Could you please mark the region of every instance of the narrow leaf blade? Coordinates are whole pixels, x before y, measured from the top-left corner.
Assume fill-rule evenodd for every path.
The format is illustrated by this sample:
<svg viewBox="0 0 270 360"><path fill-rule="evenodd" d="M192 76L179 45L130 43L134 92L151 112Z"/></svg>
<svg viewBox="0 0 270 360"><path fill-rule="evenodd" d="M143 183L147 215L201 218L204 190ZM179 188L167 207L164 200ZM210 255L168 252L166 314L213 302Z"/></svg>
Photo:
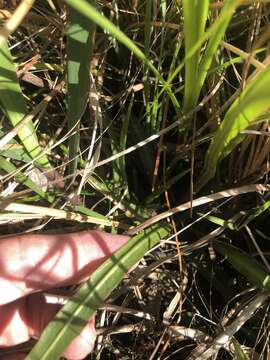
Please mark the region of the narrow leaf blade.
<svg viewBox="0 0 270 360"><path fill-rule="evenodd" d="M9 120L14 127L18 124L27 113L27 107L18 80L14 63L7 43L4 43L0 49L0 103ZM42 155L43 151L42 147L39 145L35 129L33 124L30 120L18 133L18 135L25 148L31 157L33 159L37 157L36 163L44 167L50 167L49 162L46 155Z"/></svg>
<svg viewBox="0 0 270 360"><path fill-rule="evenodd" d="M224 119L216 132L210 145L205 159L205 163L201 178L199 180L199 189L212 178L215 174L218 162L226 155L227 156L238 143L237 138L241 136L241 131L254 123L258 117L267 111L270 107L269 87L270 77L270 66L269 66L253 79L246 87L240 96L236 99L227 112Z"/></svg>
<svg viewBox="0 0 270 360"><path fill-rule="evenodd" d="M119 250L93 273L91 277L58 313L53 321L47 326L38 342L27 357L26 360L51 360L58 359L68 345L81 331L91 316L93 316L98 307L102 304L112 291L121 281L125 273L143 257L145 253L158 243L168 234L169 230L168 224L162 227L157 225L150 228L129 240L128 243Z"/></svg>
<svg viewBox="0 0 270 360"><path fill-rule="evenodd" d="M94 41L95 24L84 17L70 6L68 13L67 44L67 64L68 110L67 114L68 128L69 131L75 132L69 139L69 160L68 173L72 174L76 173L78 160L77 159L79 148L80 135L79 131L80 124L80 120L85 110L89 94L90 86L90 82L89 69L93 51Z"/></svg>
<svg viewBox="0 0 270 360"><path fill-rule="evenodd" d="M236 247L231 245L225 244L216 240L213 244L214 247L218 252L227 257L228 260L237 271L247 278L249 282L250 282L260 289L260 290L270 294L270 275L264 270L262 268L259 263L252 258L246 253L240 250Z"/></svg>

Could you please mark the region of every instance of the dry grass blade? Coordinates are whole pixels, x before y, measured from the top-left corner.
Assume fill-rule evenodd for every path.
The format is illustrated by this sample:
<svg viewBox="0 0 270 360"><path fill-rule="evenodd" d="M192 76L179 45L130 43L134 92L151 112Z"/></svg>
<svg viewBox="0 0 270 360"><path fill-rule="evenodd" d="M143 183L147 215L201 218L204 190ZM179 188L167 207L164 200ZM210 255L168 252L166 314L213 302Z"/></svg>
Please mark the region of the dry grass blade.
<svg viewBox="0 0 270 360"><path fill-rule="evenodd" d="M126 228L126 226L122 225L118 222L105 219L102 219L85 215L80 214L73 212L58 209L32 205L16 203L8 203L2 202L0 206L1 210L18 212L30 214L36 214L43 217L49 216L50 217L60 219L64 219L72 221L84 222L88 223L97 224L105 226L110 226L122 227Z"/></svg>
<svg viewBox="0 0 270 360"><path fill-rule="evenodd" d="M12 16L11 16L0 30L0 47L4 44L10 34L11 34L16 30L30 10L33 5L35 1L36 0L22 0L20 4L15 11Z"/></svg>
<svg viewBox="0 0 270 360"><path fill-rule="evenodd" d="M268 295L260 294L255 297L236 319L229 325L215 338L210 346L208 346L206 350L200 351L200 348L195 349L195 351L186 360L206 360L213 356L217 354L222 347L226 348L229 344L232 338L236 332L238 332L241 327L249 320L268 298Z"/></svg>
<svg viewBox="0 0 270 360"><path fill-rule="evenodd" d="M201 197L193 200L192 205L193 207L197 207L207 203L215 201L223 198L235 196L251 192L256 192L267 191L270 189L270 185L257 184L253 184L221 191L210 195ZM133 235L142 230L164 219L173 215L178 212L183 211L190 209L191 205L190 201L187 202L155 216L141 224L132 229L127 232L129 235Z"/></svg>

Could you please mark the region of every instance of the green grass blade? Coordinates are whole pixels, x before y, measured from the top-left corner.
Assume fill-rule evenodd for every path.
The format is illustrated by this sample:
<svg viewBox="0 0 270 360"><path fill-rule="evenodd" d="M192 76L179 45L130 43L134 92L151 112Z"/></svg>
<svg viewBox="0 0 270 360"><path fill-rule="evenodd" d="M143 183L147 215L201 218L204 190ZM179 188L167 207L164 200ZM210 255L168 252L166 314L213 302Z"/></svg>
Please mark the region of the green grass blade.
<svg viewBox="0 0 270 360"><path fill-rule="evenodd" d="M9 161L7 161L4 157L0 156L0 168L9 174L16 174L15 177L16 181L26 186L30 189L32 190L42 198L47 200L47 201L51 202L51 197L46 193L36 184L25 175L21 172L19 172L15 165L14 165Z"/></svg>
<svg viewBox="0 0 270 360"><path fill-rule="evenodd" d="M194 44L198 43L202 37L204 33L207 17L209 5L209 0L196 0L192 1L188 0L183 0L184 24L184 32L185 50L185 54L188 55L193 48ZM184 100L184 112L187 112L194 107L197 101L196 97L198 84L197 79L198 75L198 71L200 56L200 52L201 48L199 46L191 57L187 57L185 64L185 77Z"/></svg>
<svg viewBox="0 0 270 360"><path fill-rule="evenodd" d="M208 43L199 66L198 73L197 82L197 86L196 101L197 103L201 89L203 85L214 56L223 37L230 21L237 6L238 2L235 0L227 0L221 11L219 18L220 20L217 22L218 26L215 31L212 35Z"/></svg>
<svg viewBox="0 0 270 360"><path fill-rule="evenodd" d="M248 279L248 281L257 287L262 291L270 294L270 274L263 270L259 263L252 258L246 253L241 251L236 247L217 241L213 242L214 247L218 252L227 257L228 260L236 270Z"/></svg>
<svg viewBox="0 0 270 360"><path fill-rule="evenodd" d="M236 99L227 112L224 119L216 132L210 145L206 156L205 163L202 175L199 181L198 187L200 188L212 178L215 174L219 160L230 153L238 142L237 138L241 136L240 132L253 124L259 116L266 112L270 107L269 87L270 77L270 66L269 66L250 82L246 87L240 96Z"/></svg>
<svg viewBox="0 0 270 360"><path fill-rule="evenodd" d="M15 127L28 112L26 103L19 84L14 63L7 43L4 43L0 49L0 104L11 123ZM43 167L50 167L49 162L46 155L41 156L43 149L39 144L34 126L32 122L28 122L18 133L19 138L32 159L39 157L36 161L37 164Z"/></svg>
<svg viewBox="0 0 270 360"><path fill-rule="evenodd" d="M179 73L184 67L187 61L201 48L203 43L210 39L214 37L216 33L219 33L226 18L231 16L230 14L234 12L237 6L241 4L243 0L236 0L227 7L227 12L223 11L221 15L217 19L207 30L199 40L191 47L189 52L185 54L185 58L169 76L166 82L166 86L169 87L170 85ZM205 65L199 68L199 73L203 73L203 69L205 69ZM164 92L165 87L160 91L159 96ZM199 92L196 96L197 97L199 96ZM232 1L228 0L226 1ZM195 103L196 104L197 100Z"/></svg>
<svg viewBox="0 0 270 360"><path fill-rule="evenodd" d="M149 56L150 50L151 30L152 24L151 26L152 8L152 2L151 0L147 0L145 6L145 18L144 45L145 57L148 58ZM145 66L144 85L144 90L146 106L146 110L147 122L150 123L150 107L150 78L149 69L146 64Z"/></svg>
<svg viewBox="0 0 270 360"><path fill-rule="evenodd" d="M90 87L90 80L89 73L90 63L92 56L94 41L95 24L84 17L70 6L68 13L67 44L67 71L68 105L67 118L69 131L77 131L69 139L68 148L69 146L69 157L68 174L73 174L77 171L79 145L80 139L79 126L80 128L80 120L85 110L88 99ZM93 3L93 1L91 0L89 2Z"/></svg>
<svg viewBox="0 0 270 360"><path fill-rule="evenodd" d="M119 146L119 151L122 151L126 149L127 145L127 141L129 125L131 116L134 99L134 94L132 91L126 114L123 119L123 122L120 133ZM123 187L128 188L128 183L126 169L126 161L124 156L117 159L116 158L114 169L116 168L118 173L119 179L118 178L119 186Z"/></svg>
<svg viewBox="0 0 270 360"><path fill-rule="evenodd" d="M101 14L92 6L85 0L65 0L66 3L77 11L100 27L116 39L132 52L134 53L134 55L146 65L158 79L163 86L165 91L168 93L173 104L175 109L178 111L180 107L179 103L172 91L156 68L151 62L144 54L135 43L107 18Z"/></svg>
<svg viewBox="0 0 270 360"><path fill-rule="evenodd" d="M88 216L90 216L94 218L101 219L106 220L104 221L108 220L108 218L97 212L89 209L83 206L79 206L79 205L74 207L74 211L84 214Z"/></svg>
<svg viewBox="0 0 270 360"><path fill-rule="evenodd" d="M68 345L80 332L88 320L111 293L114 288L118 285L126 272L143 257L145 253L158 243L163 238L167 235L169 230L166 225L163 227L155 226L140 234L134 237L93 273L91 277L58 313L52 322L47 326L38 342L26 358L26 360L54 360L59 358Z"/></svg>
<svg viewBox="0 0 270 360"><path fill-rule="evenodd" d="M255 219L260 216L266 211L270 208L270 200L266 200L261 206L259 206L252 210L252 212L246 219L243 224L242 223L240 228L248 224Z"/></svg>
<svg viewBox="0 0 270 360"><path fill-rule="evenodd" d="M206 219L212 223L220 226L221 227L235 231L239 230L238 229L237 225L230 221L226 220L223 219L212 215L209 215L204 218ZM201 213L197 213L201 216L203 216L203 214Z"/></svg>
<svg viewBox="0 0 270 360"><path fill-rule="evenodd" d="M235 360L250 360L250 358L243 350L241 346L236 339L233 338L232 340L235 351Z"/></svg>

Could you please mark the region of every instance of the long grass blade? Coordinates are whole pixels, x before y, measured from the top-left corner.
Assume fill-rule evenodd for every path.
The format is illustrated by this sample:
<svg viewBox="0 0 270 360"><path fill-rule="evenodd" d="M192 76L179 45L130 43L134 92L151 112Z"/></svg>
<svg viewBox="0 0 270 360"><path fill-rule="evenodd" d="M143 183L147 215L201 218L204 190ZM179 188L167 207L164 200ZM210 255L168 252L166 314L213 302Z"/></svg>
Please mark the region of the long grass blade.
<svg viewBox="0 0 270 360"><path fill-rule="evenodd" d="M175 109L178 111L180 107L179 103L171 89L167 84L157 69L133 41L108 19L97 11L96 9L85 0L64 0L68 5L73 8L85 17L92 21L116 39L132 52L133 52L135 56L145 64L158 79L163 86L165 91L168 93L173 104Z"/></svg>
<svg viewBox="0 0 270 360"><path fill-rule="evenodd" d="M79 129L80 125L80 120L85 110L88 99L90 87L90 78L89 73L90 63L92 56L94 41L95 24L84 17L70 6L68 13L67 44L67 69L68 107L67 118L69 131L75 132L69 139L68 148L69 146L69 157L68 174L75 174L77 168L80 137ZM92 0L90 2L94 5Z"/></svg>
<svg viewBox="0 0 270 360"><path fill-rule="evenodd" d="M11 123L15 127L22 119L28 113L27 106L20 87L16 73L16 71L12 57L7 43L4 43L0 49L0 104ZM43 151L42 147L39 144L34 126L32 122L28 122L18 133L19 138L32 159L37 158L36 163L43 167L50 167L47 155L42 155Z"/></svg>
<svg viewBox="0 0 270 360"><path fill-rule="evenodd" d="M256 286L262 291L270 294L270 274L264 270L262 268L260 264L249 256L246 252L240 251L237 247L230 245L217 241L216 240L213 244L214 247L218 252L227 257L227 259L237 271L247 278L249 282Z"/></svg>
<svg viewBox="0 0 270 360"><path fill-rule="evenodd" d="M198 72L201 76L198 76L197 91L192 97L195 104L191 108L196 105L200 92L206 76L208 68L211 64L212 58L211 54L215 53L214 49L216 48L220 42L219 38L222 37L222 31L227 29L224 29L224 24L226 24L227 18L231 18L237 6L242 4L243 0L228 0L225 4L226 8L226 11L222 11L220 15L216 20L203 34L193 45L188 52L189 53L185 52L185 58L169 76L166 82L167 88L173 81L186 64L202 46L208 39L210 39L206 51L205 60L202 59L200 62L200 67ZM164 92L165 88L160 91L159 96ZM212 42L210 40L213 39Z"/></svg>
<svg viewBox="0 0 270 360"><path fill-rule="evenodd" d="M25 360L54 360L59 358L72 339L77 336L100 305L102 304L112 291L120 282L125 273L144 256L145 253L158 243L163 238L167 235L169 230L167 226L161 227L157 225L134 237L93 273L90 279L80 289L76 295L71 298L68 302L58 313L55 318L47 327L44 331L40 339Z"/></svg>
<svg viewBox="0 0 270 360"><path fill-rule="evenodd" d="M227 28L230 21L238 4L237 0L227 0L220 14L219 19L218 26L215 31L212 35L208 43L205 51L201 60L198 71L197 84L196 103L200 94L201 89L203 85L209 69L211 65L213 58L214 57Z"/></svg>
<svg viewBox="0 0 270 360"><path fill-rule="evenodd" d="M208 11L209 5L209 0L196 0L192 1L188 0L183 0L184 22L184 30L185 52L186 56L191 51L194 45L199 42L203 35L207 18ZM197 82L200 57L200 52L201 48L199 46L191 57L187 58L185 65L185 77L184 100L184 112L187 112L195 106L197 100L196 95L198 92L197 88L198 84Z"/></svg>

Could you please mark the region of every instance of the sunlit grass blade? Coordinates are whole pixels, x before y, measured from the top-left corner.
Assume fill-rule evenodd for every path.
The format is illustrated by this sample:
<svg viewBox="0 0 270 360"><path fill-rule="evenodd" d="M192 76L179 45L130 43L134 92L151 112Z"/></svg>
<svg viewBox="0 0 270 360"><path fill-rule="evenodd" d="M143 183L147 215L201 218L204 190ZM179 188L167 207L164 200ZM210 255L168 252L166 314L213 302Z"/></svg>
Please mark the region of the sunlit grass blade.
<svg viewBox="0 0 270 360"><path fill-rule="evenodd" d="M68 13L67 44L67 78L68 100L68 109L67 113L68 129L70 131L75 132L69 139L69 157L68 174L75 174L77 168L80 137L79 129L80 125L80 120L85 110L88 99L90 87L90 78L89 73L90 63L93 51L94 41L95 24L84 17L70 6ZM90 0L90 1L93 5L94 0Z"/></svg>
<svg viewBox="0 0 270 360"><path fill-rule="evenodd" d="M217 241L213 242L214 247L218 252L227 257L227 259L237 271L247 278L248 281L257 287L262 291L270 294L270 274L263 270L260 264L250 256L246 253L238 249L237 247L230 245Z"/></svg>
<svg viewBox="0 0 270 360"><path fill-rule="evenodd" d="M8 45L5 43L0 49L0 104L13 126L16 126L28 112L26 103L21 90L16 73L16 70L14 64ZM39 144L33 123L31 121L18 132L19 138L32 159L37 158L36 163L43 167L50 167L47 155L42 155L43 151L42 147Z"/></svg>
<svg viewBox="0 0 270 360"><path fill-rule="evenodd" d="M183 0L184 22L184 30L185 52L187 56L193 48L194 44L198 43L202 37L204 33L207 17L209 5L209 0L196 0L192 1L188 0ZM185 64L185 77L184 100L184 112L188 112L189 110L195 106L197 100L195 97L198 92L196 88L198 85L197 81L199 64L200 56L200 52L201 48L199 46L191 57L187 58Z"/></svg>
<svg viewBox="0 0 270 360"><path fill-rule="evenodd" d="M238 143L237 138L242 135L239 133L255 122L258 117L267 111L270 107L269 87L270 77L270 66L269 66L252 80L248 84L240 96L236 99L227 112L224 119L216 132L210 145L205 159L205 163L201 178L199 180L198 188L200 188L210 180L215 174L218 162L230 153Z"/></svg>
<svg viewBox="0 0 270 360"><path fill-rule="evenodd" d="M261 215L270 208L270 200L267 200L261 205L252 210L252 211L245 220L243 224L242 223L240 228L248 224L255 219Z"/></svg>
<svg viewBox="0 0 270 360"><path fill-rule="evenodd" d="M157 69L133 41L122 31L109 20L101 14L91 5L85 0L64 0L68 5L78 11L82 15L92 21L97 25L116 39L132 52L134 53L134 55L146 65L158 79L163 86L165 91L167 92L176 110L179 110L180 106L179 103L171 89L167 84Z"/></svg>
<svg viewBox="0 0 270 360"><path fill-rule="evenodd" d="M227 0L224 5L221 12L219 17L219 21L217 21L218 26L215 31L210 38L199 65L197 81L197 91L195 95L196 103L200 94L201 89L203 85L214 56L215 56L219 45L226 31L230 21L238 4L237 0Z"/></svg>
<svg viewBox="0 0 270 360"><path fill-rule="evenodd" d="M145 22L144 41L144 46L145 58L149 58L150 47L151 33L151 26L152 6L152 2L151 0L147 0L145 4L145 19L144 24ZM146 106L146 111L147 123L150 123L150 112L151 108L150 103L150 84L149 80L150 80L149 68L145 64L144 85L144 90Z"/></svg>
<svg viewBox="0 0 270 360"><path fill-rule="evenodd" d="M93 273L91 277L58 313L52 322L47 326L38 342L26 358L26 360L54 360L59 358L68 345L81 331L87 322L95 312L103 303L113 290L121 281L125 273L144 256L145 253L158 243L167 235L169 230L167 225L163 226L154 226L134 237Z"/></svg>
<svg viewBox="0 0 270 360"><path fill-rule="evenodd" d="M224 24L226 24L226 20L231 17L235 10L237 6L241 5L244 0L229 0L225 3L226 11L222 11L220 15L210 27L208 28L197 42L193 44L188 53L185 53L185 58L169 76L166 82L167 88L173 81L189 60L202 46L205 42L209 39L213 39L212 42L209 41L207 53L209 51L205 58L205 64L201 59L199 71L200 77L199 75L200 83L198 80L196 96L192 95L194 103L196 104L198 98L207 73L206 69L207 69L209 62L209 67L212 60L212 56L210 56L214 51L215 47L220 43L219 39L224 29ZM164 92L165 88L160 91L159 96ZM199 87L198 84L202 84ZM202 57L205 55L201 55Z"/></svg>

